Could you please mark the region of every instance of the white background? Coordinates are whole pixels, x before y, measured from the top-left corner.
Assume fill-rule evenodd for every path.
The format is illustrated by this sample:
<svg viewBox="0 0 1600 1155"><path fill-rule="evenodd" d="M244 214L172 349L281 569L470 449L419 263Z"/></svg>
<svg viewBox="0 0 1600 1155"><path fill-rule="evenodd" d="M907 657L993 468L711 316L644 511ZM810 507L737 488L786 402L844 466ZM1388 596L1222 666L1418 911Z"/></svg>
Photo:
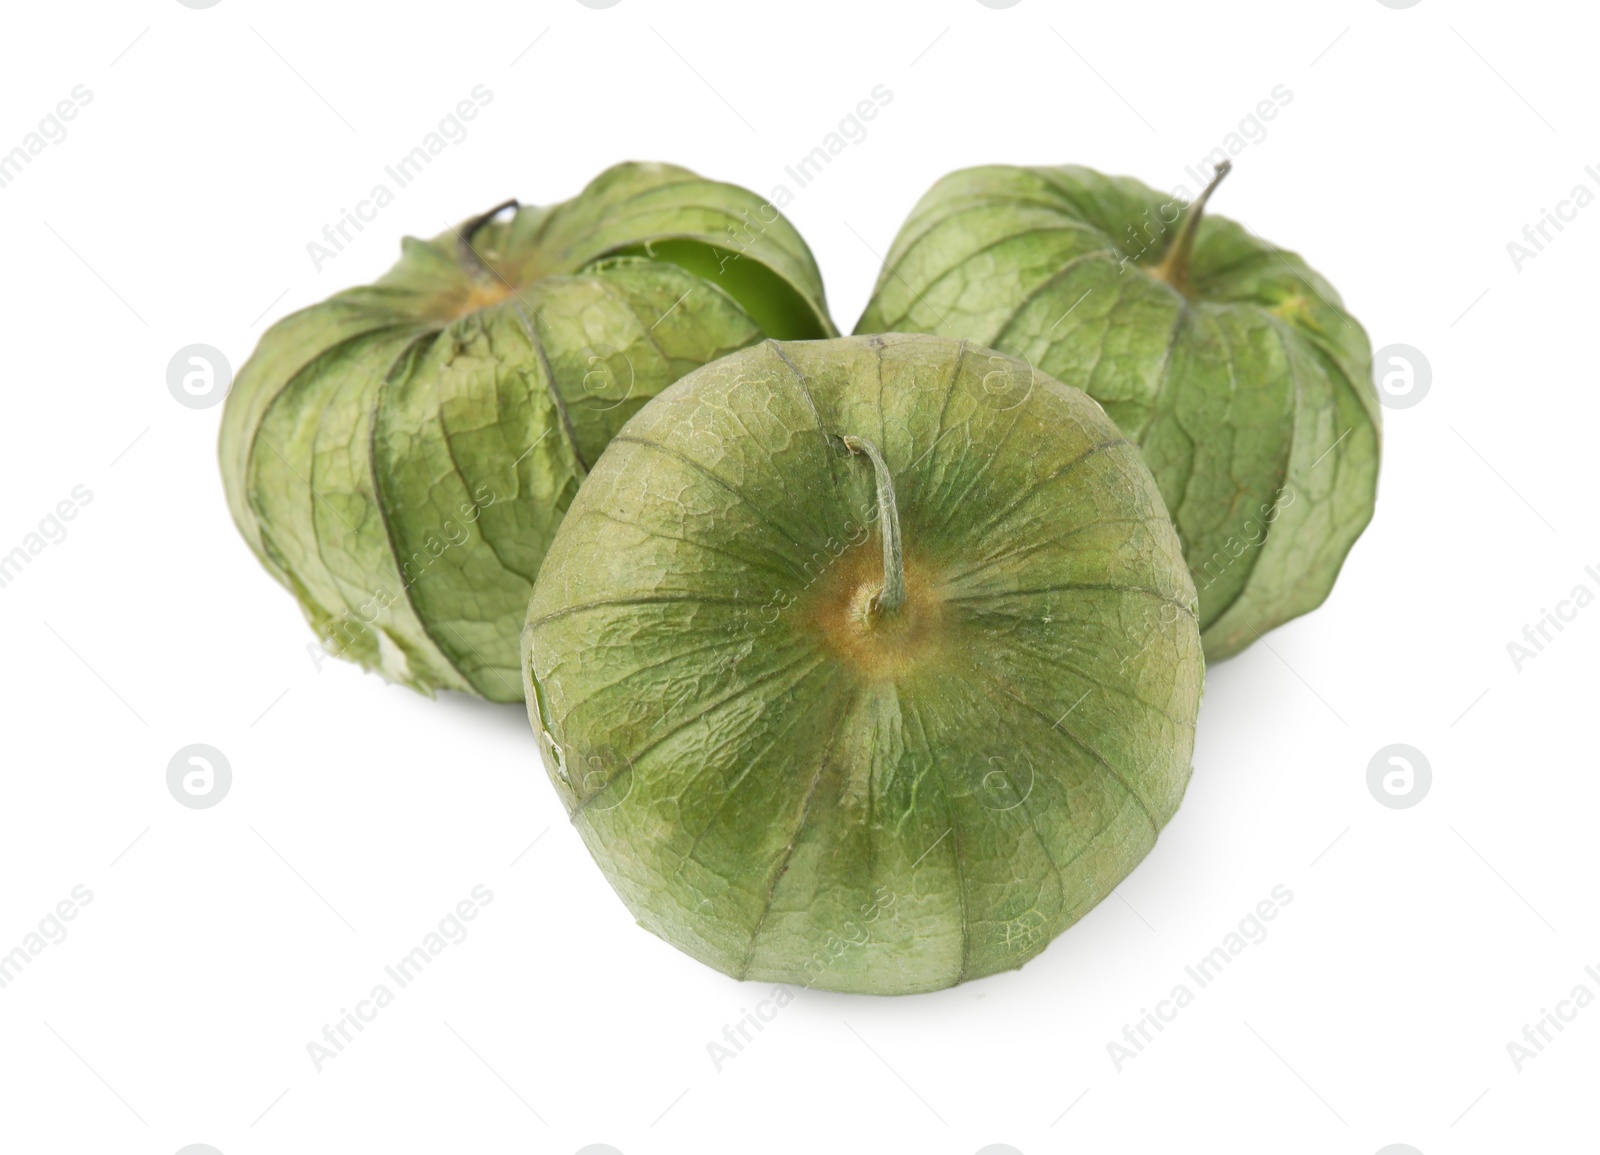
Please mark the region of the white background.
<svg viewBox="0 0 1600 1155"><path fill-rule="evenodd" d="M94 98L0 196L4 249L0 553L16 545L79 484L93 500L0 596L5 758L0 820L0 952L18 944L78 884L94 899L0 995L0 1150L168 1154L202 1141L229 1155L371 1151L573 1152L598 1142L626 1152L1109 1151L1371 1152L1402 1142L1423 1152L1594 1151L1600 1004L1586 1009L1518 1073L1506 1045L1600 965L1595 706L1600 607L1586 609L1518 673L1506 646L1597 568L1594 314L1600 207L1585 210L1518 272L1505 247L1600 164L1591 14L1576 4L1118 4L762 4L378 3L110 1L7 7L0 72L0 152L81 83ZM214 458L218 413L176 404L164 376L176 349L204 341L240 365L272 320L387 268L404 233L430 235L504 198L563 200L615 160L661 158L761 191L791 184L788 213L815 248L841 328L854 326L882 253L917 197L943 172L980 162L1082 163L1170 188L1280 83L1294 94L1212 203L1325 272L1379 345L1412 344L1432 363L1433 388L1416 407L1388 410L1379 509L1326 606L1210 672L1189 795L1149 858L1112 897L1022 971L902 1000L804 993L719 1073L706 1047L768 991L707 970L634 926L563 817L520 709L418 697L333 660L316 667L296 604L262 572L227 518ZM305 247L479 83L494 94L469 131L319 273ZM306 1047L479 883L495 897L454 945L319 1074ZM1229 969L1119 1073L1106 1047L1279 883L1295 898ZM191 742L223 750L235 779L220 806L190 811L166 791L167 761ZM1367 791L1368 760L1396 741L1425 752L1434 784L1419 806L1387 809ZM894 94L869 131L802 191L783 175L879 83Z"/></svg>

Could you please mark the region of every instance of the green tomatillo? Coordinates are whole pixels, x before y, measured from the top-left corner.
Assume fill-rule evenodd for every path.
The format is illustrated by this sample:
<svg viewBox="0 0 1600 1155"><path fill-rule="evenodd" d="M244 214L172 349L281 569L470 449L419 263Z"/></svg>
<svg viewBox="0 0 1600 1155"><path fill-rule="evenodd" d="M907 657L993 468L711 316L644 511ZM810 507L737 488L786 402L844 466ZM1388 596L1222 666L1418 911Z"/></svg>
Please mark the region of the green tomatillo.
<svg viewBox="0 0 1600 1155"><path fill-rule="evenodd" d="M1294 253L1278 249L1231 221L1203 214L1206 201L1229 168L1225 162L1208 188L1188 207L1137 182L1080 168L981 167L948 174L921 199L894 242L857 333L912 331L965 337L1017 356L1087 391L1140 446L1171 512L1195 583L1207 658L1229 657L1275 626L1317 607L1326 598L1349 550L1373 514L1379 461L1380 417L1367 337L1330 285Z"/></svg>
<svg viewBox="0 0 1600 1155"><path fill-rule="evenodd" d="M1148 853L1187 785L1204 669L1192 585L1160 494L1138 452L1091 399L1010 357L940 336L892 336L762 344L695 371L654 399L611 441L559 527L529 606L523 645L528 709L552 780L592 854L640 924L699 960L735 977L882 994L924 992L1022 965L1096 904Z"/></svg>
<svg viewBox="0 0 1600 1155"><path fill-rule="evenodd" d="M517 641L532 583L555 529L581 481L612 435L655 394L691 369L767 337L818 338L832 335L820 275L808 248L788 221L753 193L667 165L624 163L601 174L576 198L552 207L502 206L430 241L406 239L399 263L373 285L352 288L282 320L267 331L227 398L219 444L223 478L233 519L266 568L296 596L325 647L419 690L453 689L507 702L522 698Z"/></svg>

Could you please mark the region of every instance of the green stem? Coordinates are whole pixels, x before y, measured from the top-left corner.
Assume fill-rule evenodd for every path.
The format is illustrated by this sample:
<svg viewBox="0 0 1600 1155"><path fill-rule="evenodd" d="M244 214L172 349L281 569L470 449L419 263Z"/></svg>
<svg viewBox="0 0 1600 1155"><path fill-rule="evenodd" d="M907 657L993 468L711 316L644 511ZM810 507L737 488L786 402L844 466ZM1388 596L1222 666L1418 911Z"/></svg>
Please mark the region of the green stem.
<svg viewBox="0 0 1600 1155"><path fill-rule="evenodd" d="M1191 203L1168 250L1154 270L1155 274L1180 292L1187 292L1189 264L1199 225L1207 202L1216 188L1232 168L1231 161L1225 159L1216 166L1213 178L1195 201Z"/></svg>
<svg viewBox="0 0 1600 1155"><path fill-rule="evenodd" d="M846 436L841 440L852 452L865 454L870 460L874 469L883 551L883 586L871 602L874 612L882 614L895 614L905 602L904 570L901 535L893 481L884 458L874 444L862 438Z"/></svg>

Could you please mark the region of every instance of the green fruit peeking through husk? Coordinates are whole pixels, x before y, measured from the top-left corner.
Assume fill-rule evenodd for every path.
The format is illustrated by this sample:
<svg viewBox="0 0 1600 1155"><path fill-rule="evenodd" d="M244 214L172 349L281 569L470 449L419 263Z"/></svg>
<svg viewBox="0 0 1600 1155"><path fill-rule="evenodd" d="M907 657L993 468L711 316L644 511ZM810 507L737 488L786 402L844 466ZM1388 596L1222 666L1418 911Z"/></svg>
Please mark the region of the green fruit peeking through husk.
<svg viewBox="0 0 1600 1155"><path fill-rule="evenodd" d="M645 406L609 444L559 528L531 599L523 644L528 708L553 782L598 864L642 926L727 975L851 992L906 993L931 990L1021 965L1095 905L1143 858L1178 805L1187 782L1204 669L1191 580L1159 492L1138 452L1091 399L1012 358L945 337L893 336L759 345L693 372Z"/></svg>
<svg viewBox="0 0 1600 1155"><path fill-rule="evenodd" d="M1335 290L1297 255L1271 246L1232 221L1202 215L1206 200L1229 166L1222 165L1210 187L1188 208L1131 179L1105 176L1084 168L983 167L951 173L925 194L898 235L856 333L910 331L965 337L1025 359L1046 373L1083 387L1140 446L1173 516L1196 587L1206 656L1213 660L1233 654L1273 627L1317 607L1325 599L1349 550L1373 514L1378 469L1380 416L1365 332L1344 310Z"/></svg>
<svg viewBox="0 0 1600 1155"><path fill-rule="evenodd" d="M834 334L810 250L788 222L753 193L670 166L624 163L603 173L572 201L550 207L503 206L431 241L405 240L401 261L374 285L350 289L274 324L238 376L224 413L219 451L230 511L262 563L297 597L325 647L414 689L461 689L504 702L522 698L517 639L534 577L563 512L612 435L656 393L691 369L767 337L816 338Z"/></svg>

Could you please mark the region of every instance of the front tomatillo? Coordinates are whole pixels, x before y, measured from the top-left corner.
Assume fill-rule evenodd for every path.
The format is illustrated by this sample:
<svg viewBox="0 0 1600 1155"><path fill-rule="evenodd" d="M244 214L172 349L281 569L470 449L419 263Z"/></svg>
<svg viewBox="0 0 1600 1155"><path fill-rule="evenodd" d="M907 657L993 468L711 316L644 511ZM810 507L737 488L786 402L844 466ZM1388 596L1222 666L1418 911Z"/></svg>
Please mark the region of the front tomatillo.
<svg viewBox="0 0 1600 1155"><path fill-rule="evenodd" d="M695 371L648 403L612 441L570 507L537 580L523 637L526 701L553 781L599 866L642 925L701 961L736 977L880 994L928 991L1022 965L1103 898L1150 850L1186 787L1204 671L1191 582L1159 493L1138 452L1091 399L1008 356L938 336L892 336L761 344Z"/></svg>

